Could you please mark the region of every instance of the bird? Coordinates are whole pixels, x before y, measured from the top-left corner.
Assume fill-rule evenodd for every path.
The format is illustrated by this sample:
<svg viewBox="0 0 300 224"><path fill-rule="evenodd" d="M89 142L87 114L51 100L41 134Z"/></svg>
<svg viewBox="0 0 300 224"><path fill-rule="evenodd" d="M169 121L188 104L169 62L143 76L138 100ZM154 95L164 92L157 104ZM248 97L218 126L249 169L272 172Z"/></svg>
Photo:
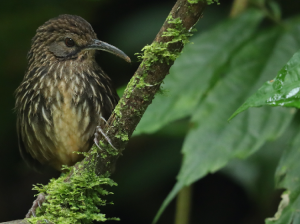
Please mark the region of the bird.
<svg viewBox="0 0 300 224"><path fill-rule="evenodd" d="M95 60L95 51L108 51L130 63L130 58L121 50L105 42L99 40L91 25L80 16L64 14L49 20L37 29L31 43L31 47L27 55L28 65L22 82L16 90L15 95L16 100L15 109L17 116L17 130L19 151L26 163L37 170L44 165L50 166L57 170L62 171L62 165L71 166L83 159L82 154L73 152L85 152L89 150L95 141L94 134L99 135L103 126L118 103L119 98L110 78L105 73Z"/></svg>

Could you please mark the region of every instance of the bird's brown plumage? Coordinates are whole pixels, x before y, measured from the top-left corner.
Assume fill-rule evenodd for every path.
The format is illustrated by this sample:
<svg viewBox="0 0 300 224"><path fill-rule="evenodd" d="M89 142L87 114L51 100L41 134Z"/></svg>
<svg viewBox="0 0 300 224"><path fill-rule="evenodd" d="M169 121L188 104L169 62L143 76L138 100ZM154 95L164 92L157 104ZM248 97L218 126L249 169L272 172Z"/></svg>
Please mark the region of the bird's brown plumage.
<svg viewBox="0 0 300 224"><path fill-rule="evenodd" d="M102 121L101 117L108 118L118 101L118 95L113 87L110 79L103 71L95 61L95 49L90 49L97 37L90 24L79 16L67 15L62 15L48 21L37 29L36 35L32 40L32 45L28 55L28 68L23 80L16 92L17 129L19 141L19 147L22 157L28 162L35 167L40 164L47 164L60 171L62 165L72 165L82 158L73 151L87 151L92 146L95 129ZM71 45L74 40L74 46Z"/></svg>

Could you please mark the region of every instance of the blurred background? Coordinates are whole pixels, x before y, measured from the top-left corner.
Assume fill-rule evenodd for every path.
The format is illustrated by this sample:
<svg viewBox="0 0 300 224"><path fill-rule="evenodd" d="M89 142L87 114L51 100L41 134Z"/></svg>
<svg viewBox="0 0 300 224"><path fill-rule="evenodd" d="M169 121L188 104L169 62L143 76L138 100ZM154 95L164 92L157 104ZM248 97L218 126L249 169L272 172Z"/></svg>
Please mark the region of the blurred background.
<svg viewBox="0 0 300 224"><path fill-rule="evenodd" d="M32 204L35 192L31 191L32 185L38 183L46 184L50 178L58 177L59 173L49 169L42 173L37 173L27 167L19 155L17 144L17 138L15 126L16 118L14 111L14 92L22 80L27 64L26 55L30 47L31 39L35 34L35 30L46 21L61 14L73 14L81 16L91 23L99 39L109 43L121 49L132 58L133 63L129 64L110 54L102 52L97 55L97 60L106 73L112 78L117 88L125 86L139 65L134 54L138 52L147 44L151 43L175 2L174 0L125 0L121 1L113 0L89 1L33 1L12 1L0 1L0 143L1 147L0 166L0 222L23 218ZM119 186L111 189L115 194L107 199L114 202L114 206L101 207L101 211L112 217L121 217L121 223L151 223L161 204L175 183L182 159L180 152L187 126L184 120L181 130L169 136L164 130L152 135L144 135L132 138L122 158L118 161L116 173L112 176ZM209 175L197 182L193 186L191 223L203 223L207 224L222 223L239 223L263 223L264 218L273 216L276 211L281 191L274 191L273 174L282 148L277 146L268 163L262 162L265 157L270 155L267 150L275 147L271 143L265 146L265 150L250 157L246 162L240 165L241 176L251 181L251 177L247 176L247 170L252 169L256 175L256 182L251 183L251 189L247 189L241 181L231 175L235 171L231 169L232 163L217 173ZM220 0L221 5L214 4L205 10L203 19L198 23L197 28L199 33L209 29L219 22L227 18L232 4L231 0ZM292 0L280 1L284 18L300 13L300 5L298 1ZM174 223L175 205L175 200L163 214L158 223Z"/></svg>

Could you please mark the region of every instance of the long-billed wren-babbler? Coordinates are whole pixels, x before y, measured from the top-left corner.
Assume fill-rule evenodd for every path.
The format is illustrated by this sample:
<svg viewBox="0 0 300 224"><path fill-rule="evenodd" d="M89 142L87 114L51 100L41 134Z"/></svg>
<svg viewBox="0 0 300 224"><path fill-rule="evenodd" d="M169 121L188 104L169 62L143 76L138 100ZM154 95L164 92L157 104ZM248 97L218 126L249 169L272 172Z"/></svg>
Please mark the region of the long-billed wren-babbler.
<svg viewBox="0 0 300 224"><path fill-rule="evenodd" d="M41 165L49 165L60 171L63 165L73 165L83 157L73 151L83 152L88 151L92 146L97 126L101 126L110 115L119 99L110 79L99 66L95 60L95 52L99 50L110 52L130 62L129 57L119 49L97 39L96 33L88 22L79 16L71 15L61 15L48 21L38 28L32 42L31 48L28 54L28 68L23 80L16 92L17 129L20 153L25 161L34 167Z"/></svg>

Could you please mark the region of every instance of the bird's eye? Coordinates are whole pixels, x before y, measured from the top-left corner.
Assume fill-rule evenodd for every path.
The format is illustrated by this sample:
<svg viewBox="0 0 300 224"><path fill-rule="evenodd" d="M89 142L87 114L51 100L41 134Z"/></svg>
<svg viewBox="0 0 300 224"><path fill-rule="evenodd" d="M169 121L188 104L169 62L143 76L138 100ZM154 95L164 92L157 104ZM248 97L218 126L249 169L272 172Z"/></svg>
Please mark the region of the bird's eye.
<svg viewBox="0 0 300 224"><path fill-rule="evenodd" d="M73 47L75 44L74 40L71 38L65 38L65 43L67 47Z"/></svg>

